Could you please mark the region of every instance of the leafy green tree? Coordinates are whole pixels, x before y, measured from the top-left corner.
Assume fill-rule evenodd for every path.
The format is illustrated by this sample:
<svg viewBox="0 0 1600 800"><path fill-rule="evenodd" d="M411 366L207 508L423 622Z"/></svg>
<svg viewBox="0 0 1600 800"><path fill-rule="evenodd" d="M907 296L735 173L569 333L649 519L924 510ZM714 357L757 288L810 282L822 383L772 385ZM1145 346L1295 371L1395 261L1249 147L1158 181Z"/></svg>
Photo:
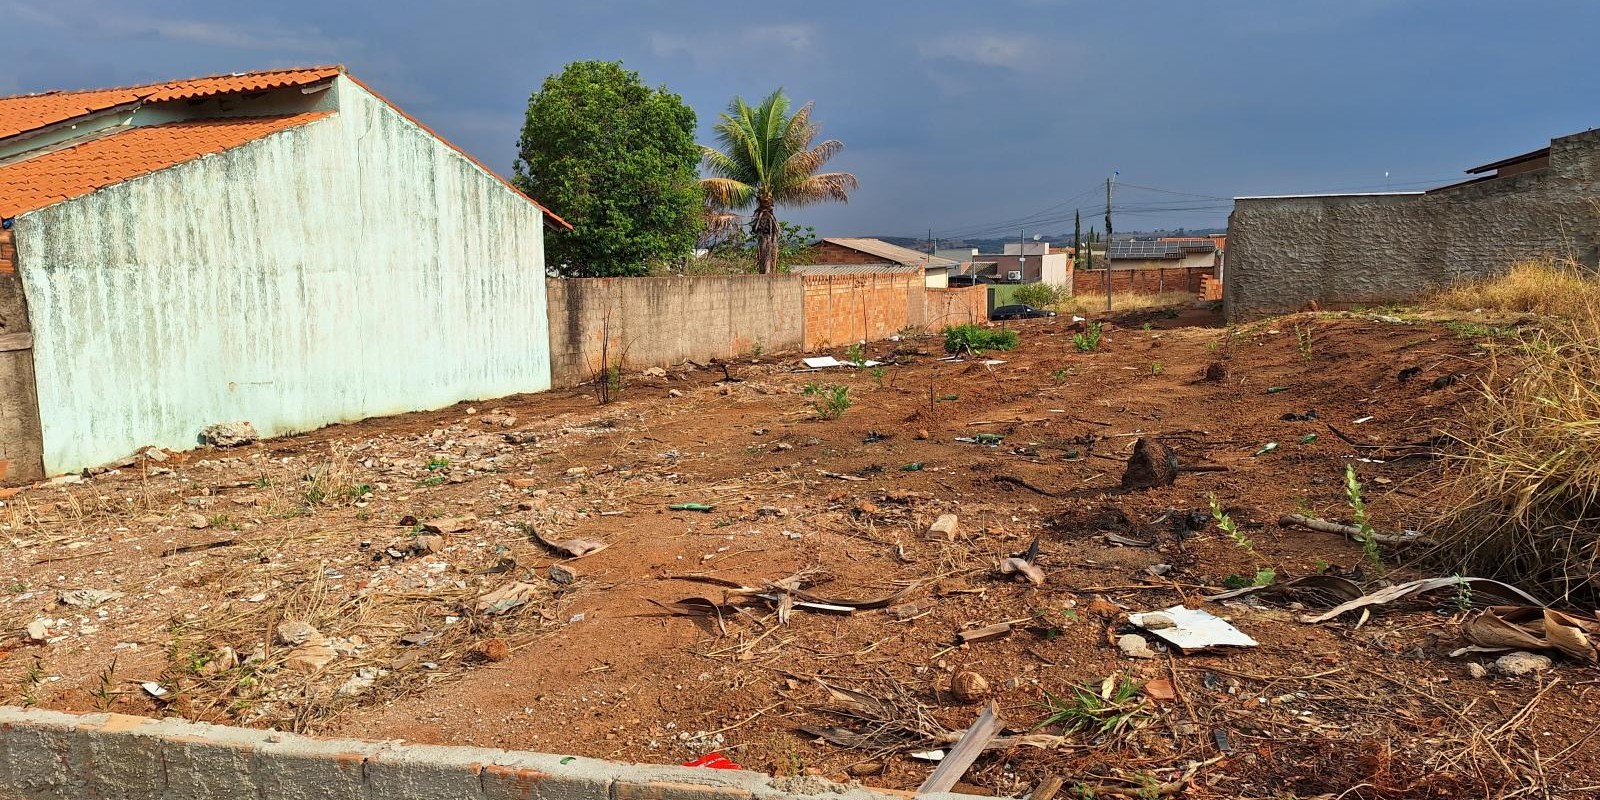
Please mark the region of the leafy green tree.
<svg viewBox="0 0 1600 800"><path fill-rule="evenodd" d="M513 182L574 225L574 230L547 232L546 249L552 268L560 274L579 277L645 275L656 262L688 259L705 220L705 199L698 183L699 148L695 141L696 113L666 87L650 88L618 62L578 61L551 77L530 97Z"/></svg>
<svg viewBox="0 0 1600 800"><path fill-rule="evenodd" d="M852 173L825 173L818 171L844 146L836 139L813 144L820 128L810 121L813 104L809 102L791 114L791 100L779 89L753 107L736 96L715 127L721 149L702 147L704 163L711 176L701 182L712 204L726 210L754 209L750 230L757 243L757 270L768 275L777 271L782 229L775 212L776 205L801 206L832 200L847 203L849 193L860 185Z"/></svg>

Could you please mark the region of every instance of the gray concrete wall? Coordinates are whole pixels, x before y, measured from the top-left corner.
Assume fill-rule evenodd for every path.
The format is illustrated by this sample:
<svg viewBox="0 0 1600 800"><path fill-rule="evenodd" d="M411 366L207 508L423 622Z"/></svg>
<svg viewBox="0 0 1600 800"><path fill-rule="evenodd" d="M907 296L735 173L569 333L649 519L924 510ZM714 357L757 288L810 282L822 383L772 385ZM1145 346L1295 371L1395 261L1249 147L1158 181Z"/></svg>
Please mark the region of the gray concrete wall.
<svg viewBox="0 0 1600 800"><path fill-rule="evenodd" d="M0 230L0 485L34 481L43 477L43 448L40 430L32 351L32 333L22 281L16 270L16 256L11 230Z"/></svg>
<svg viewBox="0 0 1600 800"><path fill-rule="evenodd" d="M529 752L347 740L324 740L290 734L112 714L81 715L0 706L0 800L79 800L83 798L116 798L120 800L231 800L245 797L278 800L753 800L776 800L809 796L838 800L900 800L911 793L885 793L845 787L814 779L787 781L752 772L620 763ZM922 795L930 800L963 800L964 794Z"/></svg>
<svg viewBox="0 0 1600 800"><path fill-rule="evenodd" d="M1238 199L1230 219L1227 264L1224 276L1224 310L1229 319L1245 319L1294 311L1313 301L1325 309L1410 301L1457 281L1498 275L1517 261L1548 256L1573 259L1593 267L1600 258L1600 190L1600 130L1552 140L1551 164L1546 168L1423 194L1348 195Z"/></svg>
<svg viewBox="0 0 1600 800"><path fill-rule="evenodd" d="M609 338L609 356L613 362L620 357L625 368L635 369L749 354L758 348L764 352L800 351L803 343L803 285L801 276L735 276L573 279L549 279L547 285L552 384L570 387L593 379L602 367L602 345Z"/></svg>

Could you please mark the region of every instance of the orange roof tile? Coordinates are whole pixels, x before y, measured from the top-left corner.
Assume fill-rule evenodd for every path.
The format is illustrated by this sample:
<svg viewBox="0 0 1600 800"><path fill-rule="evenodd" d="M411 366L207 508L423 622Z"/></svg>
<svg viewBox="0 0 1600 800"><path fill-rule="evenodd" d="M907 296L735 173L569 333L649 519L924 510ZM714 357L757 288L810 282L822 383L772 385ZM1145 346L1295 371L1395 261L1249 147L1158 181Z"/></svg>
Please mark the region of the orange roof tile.
<svg viewBox="0 0 1600 800"><path fill-rule="evenodd" d="M241 117L198 119L128 129L56 151L0 166L0 218L8 218L89 193L104 187L243 144L266 135L330 116L332 111L270 117Z"/></svg>
<svg viewBox="0 0 1600 800"><path fill-rule="evenodd" d="M334 65L201 77L134 86L77 91L55 91L36 94L0 98L0 139L134 102L159 102L241 92L255 92L285 87L306 85L330 78L343 71L342 67Z"/></svg>

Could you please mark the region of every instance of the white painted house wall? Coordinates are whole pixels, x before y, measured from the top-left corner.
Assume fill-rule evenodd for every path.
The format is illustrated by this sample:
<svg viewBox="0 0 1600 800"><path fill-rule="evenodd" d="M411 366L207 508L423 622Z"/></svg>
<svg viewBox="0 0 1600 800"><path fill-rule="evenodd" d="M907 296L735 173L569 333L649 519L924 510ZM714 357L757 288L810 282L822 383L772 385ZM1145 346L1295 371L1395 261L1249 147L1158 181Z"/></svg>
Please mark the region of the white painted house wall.
<svg viewBox="0 0 1600 800"><path fill-rule="evenodd" d="M542 213L534 205L342 75L336 81L337 115L17 217L13 228L34 332L34 354L46 470L52 474L116 460L147 444L191 448L201 428L216 421L249 420L266 436L302 431L333 423L550 388Z"/></svg>

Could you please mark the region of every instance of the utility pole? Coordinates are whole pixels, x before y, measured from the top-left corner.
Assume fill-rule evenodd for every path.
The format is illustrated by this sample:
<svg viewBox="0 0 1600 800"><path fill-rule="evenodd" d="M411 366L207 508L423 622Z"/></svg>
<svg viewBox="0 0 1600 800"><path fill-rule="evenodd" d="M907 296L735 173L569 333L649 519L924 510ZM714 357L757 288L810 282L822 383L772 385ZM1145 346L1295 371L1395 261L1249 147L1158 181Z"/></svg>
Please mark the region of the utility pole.
<svg viewBox="0 0 1600 800"><path fill-rule="evenodd" d="M1106 239L1108 251L1107 255L1105 284L1106 290L1106 312L1112 311L1113 285L1111 267L1110 251L1113 245L1112 210L1114 179L1117 174L1114 170L1112 177L1108 177L1106 184L1106 199L1105 222L1107 230Z"/></svg>

